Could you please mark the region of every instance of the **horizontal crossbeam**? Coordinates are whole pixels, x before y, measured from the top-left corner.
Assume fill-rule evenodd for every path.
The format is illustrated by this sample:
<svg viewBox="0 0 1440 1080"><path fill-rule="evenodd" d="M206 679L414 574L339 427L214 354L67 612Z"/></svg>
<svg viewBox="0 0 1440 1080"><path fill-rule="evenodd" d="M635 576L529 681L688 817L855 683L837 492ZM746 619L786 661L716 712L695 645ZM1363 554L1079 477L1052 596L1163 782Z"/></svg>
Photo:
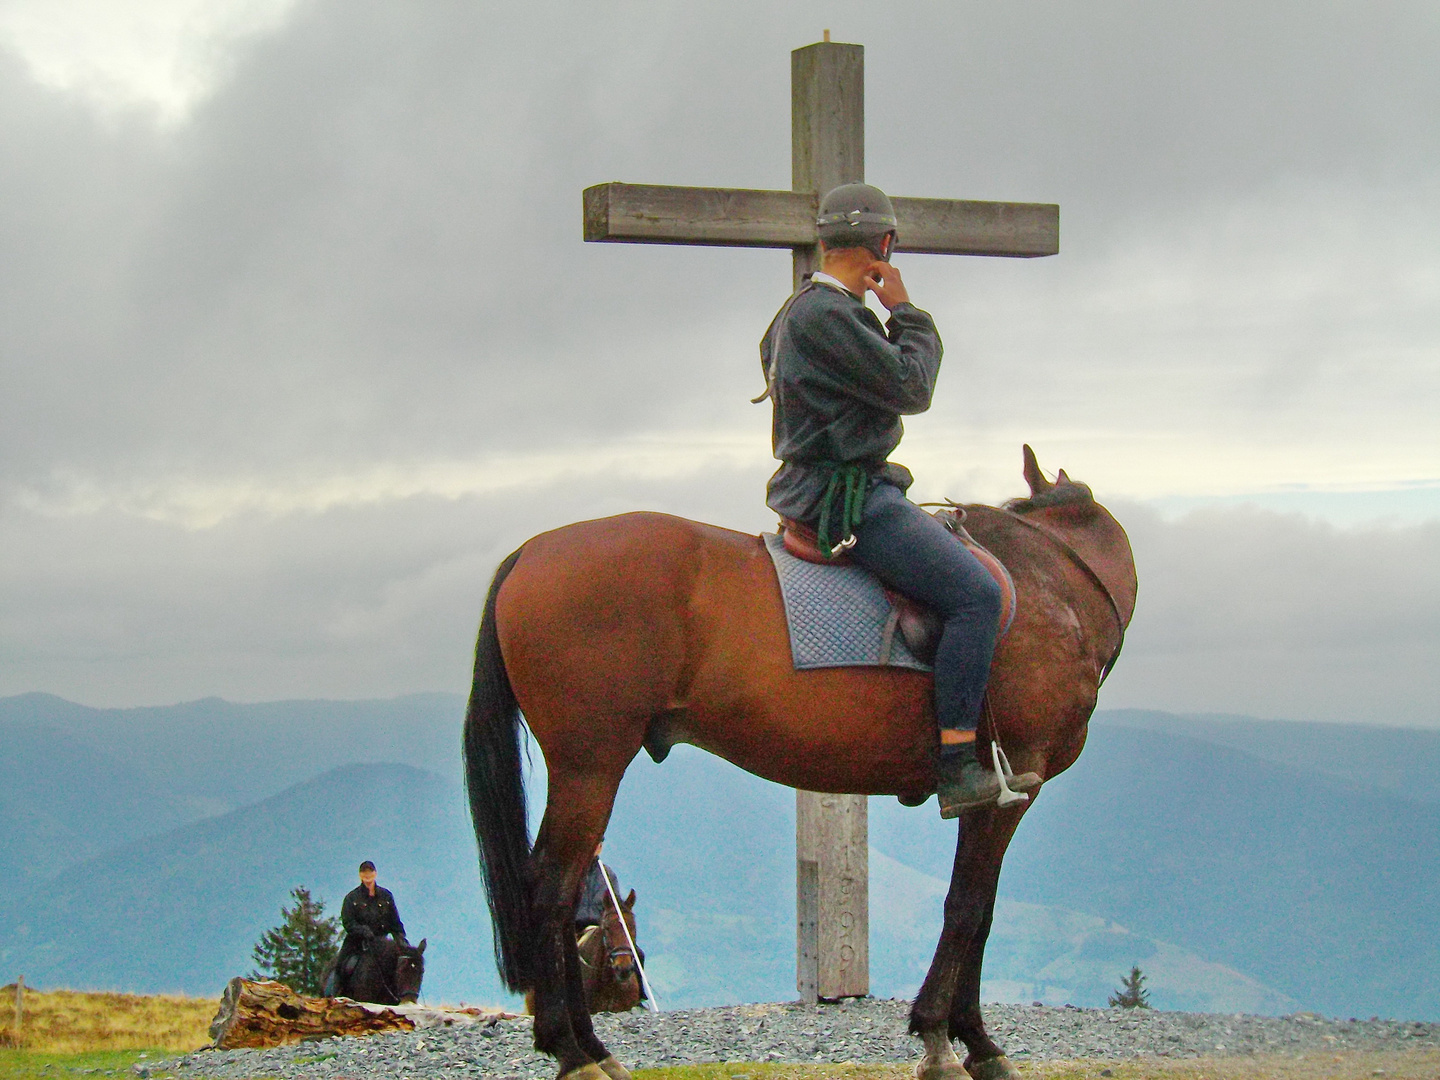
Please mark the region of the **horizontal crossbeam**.
<svg viewBox="0 0 1440 1080"><path fill-rule="evenodd" d="M784 248L808 247L817 243L816 217L818 197L812 193L771 190L712 188L606 183L584 190L584 240L592 242L610 242ZM1058 205L896 197L893 201L899 223L897 252L1020 257L1055 255L1059 249L1059 210Z"/></svg>

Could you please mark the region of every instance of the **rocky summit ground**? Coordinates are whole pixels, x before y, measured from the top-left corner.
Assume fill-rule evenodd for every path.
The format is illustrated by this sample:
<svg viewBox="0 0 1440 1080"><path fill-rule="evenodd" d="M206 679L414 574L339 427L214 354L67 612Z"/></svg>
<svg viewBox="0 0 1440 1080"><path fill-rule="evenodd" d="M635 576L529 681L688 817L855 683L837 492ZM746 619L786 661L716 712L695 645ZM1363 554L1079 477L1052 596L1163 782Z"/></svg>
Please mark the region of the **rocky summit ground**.
<svg viewBox="0 0 1440 1080"><path fill-rule="evenodd" d="M1329 1019L1305 1013L1281 1018L1242 1015L991 1005L985 1008L989 1030L1017 1064L1046 1061L1209 1058L1248 1055L1273 1059L1320 1054L1440 1052L1440 1023ZM825 1005L763 1004L649 1014L641 1012L596 1017L597 1032L619 1059L633 1068L721 1062L824 1063L910 1063L920 1055L918 1041L906 1033L908 1001L865 999ZM266 1050L203 1051L157 1064L150 1072L235 1080L259 1076L291 1078L355 1077L433 1080L474 1077L550 1078L555 1064L531 1049L531 1020L522 1017L477 1028L426 1031L314 1042Z"/></svg>

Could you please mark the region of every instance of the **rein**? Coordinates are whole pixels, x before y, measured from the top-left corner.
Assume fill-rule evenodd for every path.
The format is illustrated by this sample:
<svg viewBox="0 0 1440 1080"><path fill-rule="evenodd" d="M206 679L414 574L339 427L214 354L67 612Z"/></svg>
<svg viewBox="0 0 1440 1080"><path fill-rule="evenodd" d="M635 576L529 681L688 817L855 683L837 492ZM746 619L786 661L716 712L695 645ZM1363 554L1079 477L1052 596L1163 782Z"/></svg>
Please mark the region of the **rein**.
<svg viewBox="0 0 1440 1080"><path fill-rule="evenodd" d="M631 950L632 959L636 967L642 989L651 1011L655 1013L661 1011L640 959L639 951L624 917L624 912L609 874L601 863L601 876L606 886L607 892L615 908L622 931Z"/></svg>
<svg viewBox="0 0 1440 1080"><path fill-rule="evenodd" d="M401 996L397 988L392 983L392 977L397 973L394 971L387 973L381 966L377 965L377 973L382 986L388 996L400 1000ZM397 955L396 971L398 971L398 961L406 955L402 952Z"/></svg>
<svg viewBox="0 0 1440 1080"><path fill-rule="evenodd" d="M1118 633L1117 645L1102 670L1097 688L1103 685L1118 659L1124 644L1126 627L1117 602L1108 586L1078 552L1069 543L1046 528L1005 507L987 507L999 511L1018 523L1039 533L1062 552L1079 569L1087 576L1108 602L1115 621Z"/></svg>

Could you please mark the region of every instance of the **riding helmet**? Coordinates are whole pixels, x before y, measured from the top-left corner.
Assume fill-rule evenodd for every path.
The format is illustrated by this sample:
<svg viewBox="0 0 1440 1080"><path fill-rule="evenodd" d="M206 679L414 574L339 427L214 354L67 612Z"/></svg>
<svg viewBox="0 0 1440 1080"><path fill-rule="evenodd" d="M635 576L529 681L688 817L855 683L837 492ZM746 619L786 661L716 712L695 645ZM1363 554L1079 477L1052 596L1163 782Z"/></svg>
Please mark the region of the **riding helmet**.
<svg viewBox="0 0 1440 1080"><path fill-rule="evenodd" d="M888 257L884 237L897 235L898 223L891 200L879 188L863 183L850 183L834 188L821 199L817 221L819 239L828 248L864 246L882 260ZM893 251L893 239L888 248Z"/></svg>

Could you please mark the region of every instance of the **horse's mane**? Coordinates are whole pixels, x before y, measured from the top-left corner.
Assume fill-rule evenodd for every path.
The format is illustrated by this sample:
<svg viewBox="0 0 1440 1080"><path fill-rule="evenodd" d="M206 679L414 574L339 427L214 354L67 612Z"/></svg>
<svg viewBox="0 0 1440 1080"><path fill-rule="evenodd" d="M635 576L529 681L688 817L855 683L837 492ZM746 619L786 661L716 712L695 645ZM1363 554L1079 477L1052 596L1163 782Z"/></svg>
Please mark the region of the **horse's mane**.
<svg viewBox="0 0 1440 1080"><path fill-rule="evenodd" d="M1067 479L1046 490L1031 496L1012 499L1003 504L1001 508L1015 513L1022 514L1046 508L1082 504L1094 504L1093 494L1088 485Z"/></svg>

